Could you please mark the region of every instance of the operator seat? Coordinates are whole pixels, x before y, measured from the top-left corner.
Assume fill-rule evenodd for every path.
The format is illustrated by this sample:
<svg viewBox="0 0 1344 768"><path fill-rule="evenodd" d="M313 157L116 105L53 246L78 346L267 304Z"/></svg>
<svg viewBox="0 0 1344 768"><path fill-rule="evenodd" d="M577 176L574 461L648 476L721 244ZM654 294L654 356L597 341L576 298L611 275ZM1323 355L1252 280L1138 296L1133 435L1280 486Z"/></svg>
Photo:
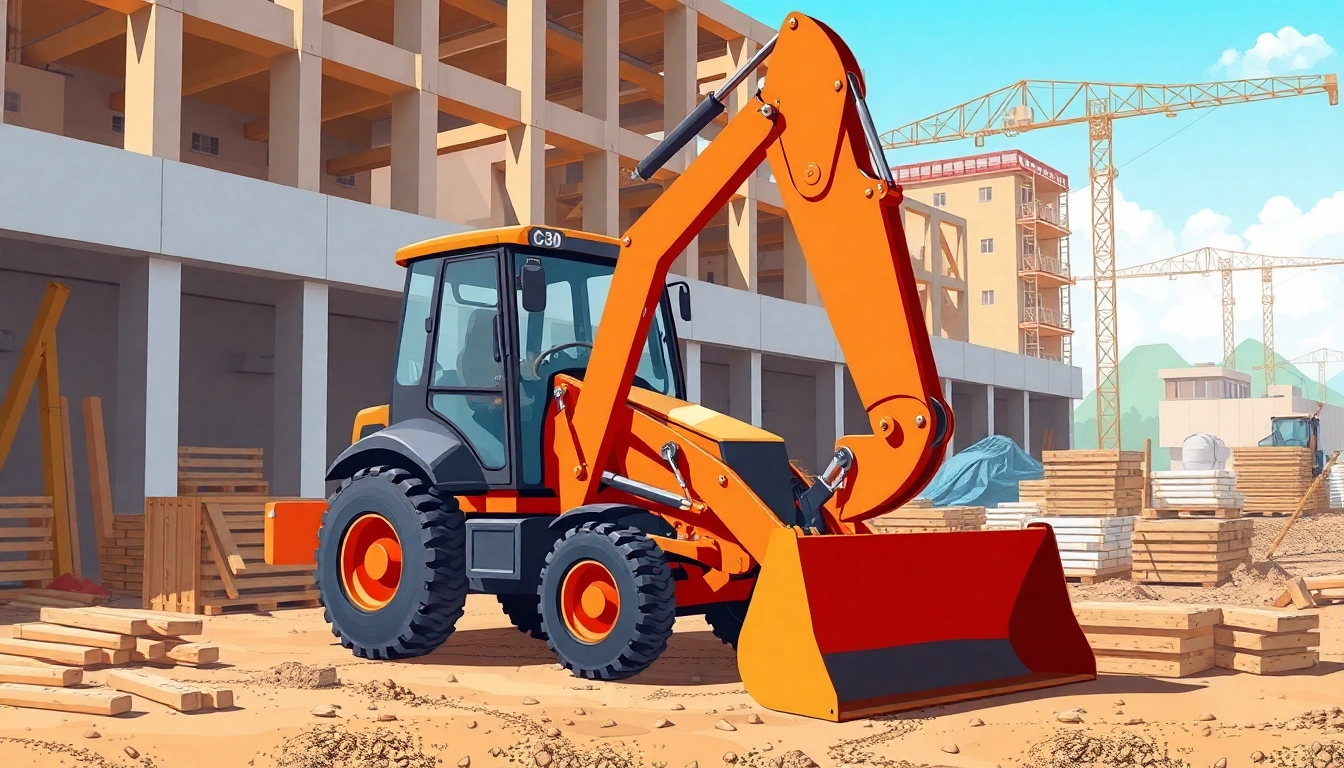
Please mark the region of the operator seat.
<svg viewBox="0 0 1344 768"><path fill-rule="evenodd" d="M502 364L495 359L494 326L495 310L477 309L468 318L463 346L458 356L457 367L464 386L476 388L494 388L499 386L502 380Z"/></svg>

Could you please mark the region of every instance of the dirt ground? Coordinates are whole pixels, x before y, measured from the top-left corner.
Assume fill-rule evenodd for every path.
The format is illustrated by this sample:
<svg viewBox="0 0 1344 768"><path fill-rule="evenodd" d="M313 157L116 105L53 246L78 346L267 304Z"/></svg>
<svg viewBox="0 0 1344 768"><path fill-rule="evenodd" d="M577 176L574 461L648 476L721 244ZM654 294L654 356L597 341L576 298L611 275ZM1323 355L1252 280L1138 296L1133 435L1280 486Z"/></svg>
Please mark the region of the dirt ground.
<svg viewBox="0 0 1344 768"><path fill-rule="evenodd" d="M733 652L714 638L700 618L680 619L665 656L644 674L621 683L587 683L561 670L544 644L512 629L492 597L472 596L458 630L438 652L409 662L365 662L337 646L318 609L205 618L206 639L220 646L222 663L213 669L176 668L165 673L177 679L234 685L234 709L186 715L138 698L133 713L111 718L0 707L0 766L383 768L764 768L954 766L960 768L1251 766L1258 751L1262 766L1344 767L1344 620L1344 605L1322 609L1322 663L1310 672L1266 677L1220 670L1181 681L1105 675L1093 682L835 725L771 712L753 704L738 678ZM1276 565L1259 564L1218 590L1137 586L1126 582L1072 588L1075 599L1156 599L1261 606L1278 595L1283 574L1344 572L1344 519L1307 520L1294 528ZM317 688L302 665L338 667L339 684ZM36 620L34 612L0 608L0 635L14 622ZM1257 521L1257 552L1263 552L1282 520ZM1077 708L1082 724L1062 724L1055 714ZM336 708L330 719L312 713L326 704ZM92 670L85 681L98 684L103 674Z"/></svg>

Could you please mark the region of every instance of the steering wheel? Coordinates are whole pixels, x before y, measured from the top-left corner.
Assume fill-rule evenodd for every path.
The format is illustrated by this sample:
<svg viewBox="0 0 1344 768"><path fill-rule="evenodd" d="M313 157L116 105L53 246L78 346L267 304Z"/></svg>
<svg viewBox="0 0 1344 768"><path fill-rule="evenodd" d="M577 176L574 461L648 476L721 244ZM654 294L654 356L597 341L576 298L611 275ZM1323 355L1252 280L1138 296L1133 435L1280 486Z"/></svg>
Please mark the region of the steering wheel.
<svg viewBox="0 0 1344 768"><path fill-rule="evenodd" d="M551 347L541 352L534 361L532 367L533 378L540 378L540 368L543 361L549 356L555 353L569 348L582 347L593 348L593 344L588 342L578 341L572 341Z"/></svg>

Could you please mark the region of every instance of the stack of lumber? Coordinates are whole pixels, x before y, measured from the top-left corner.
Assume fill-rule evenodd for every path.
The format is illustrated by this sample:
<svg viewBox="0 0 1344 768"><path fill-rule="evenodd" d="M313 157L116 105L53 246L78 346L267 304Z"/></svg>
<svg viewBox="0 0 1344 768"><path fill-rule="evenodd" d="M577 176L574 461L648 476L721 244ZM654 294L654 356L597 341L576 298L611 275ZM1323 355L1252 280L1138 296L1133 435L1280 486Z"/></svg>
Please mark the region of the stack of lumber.
<svg viewBox="0 0 1344 768"><path fill-rule="evenodd" d="M1246 519L1186 519L1158 520L1144 519L1137 523L1133 536L1134 580L1145 583L1166 584L1198 584L1209 587L1222 583L1239 565L1251 563L1250 549L1253 533L1253 521Z"/></svg>
<svg viewBox="0 0 1344 768"><path fill-rule="evenodd" d="M178 495L193 495L230 493L269 494L269 485L263 478L263 450L259 448L227 448L179 447Z"/></svg>
<svg viewBox="0 0 1344 768"><path fill-rule="evenodd" d="M314 565L283 566L264 563L264 515L268 497L240 495L153 497L146 501L145 568L145 594L146 606L154 610L213 615L231 611L261 611L287 607L317 607L320 603L314 579Z"/></svg>
<svg viewBox="0 0 1344 768"><path fill-rule="evenodd" d="M1048 481L1044 479L1037 480L1023 480L1018 482L1019 502L1026 503L1035 503L1039 506L1045 502Z"/></svg>
<svg viewBox="0 0 1344 768"><path fill-rule="evenodd" d="M986 522L983 530L1019 530L1025 527L1027 520L1041 516L1040 507L1036 502L1002 502L995 508L986 510Z"/></svg>
<svg viewBox="0 0 1344 768"><path fill-rule="evenodd" d="M31 587L39 586L53 578L53 502L51 497L0 497L0 551L6 559L0 559L0 584L13 582Z"/></svg>
<svg viewBox="0 0 1344 768"><path fill-rule="evenodd" d="M1337 510L1344 509L1344 465L1337 465L1332 468L1326 481L1328 505L1330 509Z"/></svg>
<svg viewBox="0 0 1344 768"><path fill-rule="evenodd" d="M1339 601L1344 601L1344 573L1320 576L1296 577L1288 581L1285 591L1274 603L1275 607L1281 608L1291 605L1299 609L1311 608Z"/></svg>
<svg viewBox="0 0 1344 768"><path fill-rule="evenodd" d="M100 552L101 585L112 594L120 596L141 596L143 591L144 557L144 515L113 515L112 531L109 537L103 540Z"/></svg>
<svg viewBox="0 0 1344 768"><path fill-rule="evenodd" d="M1044 499L1040 500L1042 512L1049 516L1121 517L1140 515L1143 505L1143 488L1142 453L1135 451L1072 450L1068 451L1047 451L1043 453L1044 477Z"/></svg>
<svg viewBox="0 0 1344 768"><path fill-rule="evenodd" d="M1319 614L1260 609L1223 607L1222 620L1215 632L1215 660L1218 667L1248 672L1256 675L1306 669L1316 666L1319 660L1319 652L1315 649L1320 645Z"/></svg>
<svg viewBox="0 0 1344 768"><path fill-rule="evenodd" d="M1312 471L1313 457L1311 449L1294 447L1247 447L1232 449L1232 467L1236 473L1236 489L1244 497L1243 514L1260 515L1290 515L1312 484ZM1317 485L1303 509L1305 514L1313 514L1328 508L1324 482Z"/></svg>
<svg viewBox="0 0 1344 768"><path fill-rule="evenodd" d="M933 502L924 498L915 498L902 505L901 509L929 509L934 507Z"/></svg>
<svg viewBox="0 0 1344 768"><path fill-rule="evenodd" d="M1213 668L1215 661L1215 628L1221 620L1221 609L1202 606L1156 603L1098 602L1079 602L1072 607L1096 658L1098 672L1156 677L1187 677Z"/></svg>
<svg viewBox="0 0 1344 768"><path fill-rule="evenodd" d="M1239 518L1243 499L1236 489L1236 473L1225 470L1181 470L1153 472L1152 477L1153 508L1144 510L1144 516L1151 518L1198 517Z"/></svg>
<svg viewBox="0 0 1344 768"><path fill-rule="evenodd" d="M45 607L80 607L106 604L109 598L80 592L39 588L29 588L14 591L6 598L0 599L0 602L7 602L8 607L39 610Z"/></svg>
<svg viewBox="0 0 1344 768"><path fill-rule="evenodd" d="M218 661L219 653L216 646L185 639L202 633L202 620L193 616L94 606L65 608L43 607L40 612L41 622L15 624L13 638L0 638L0 654L74 667L119 666L134 662L169 665L200 666Z"/></svg>
<svg viewBox="0 0 1344 768"><path fill-rule="evenodd" d="M1076 579L1085 584L1092 584L1109 579L1130 577L1132 538L1135 521L1134 517L1077 517L1057 518L1035 518L1028 521L1049 524L1054 532L1066 578Z"/></svg>
<svg viewBox="0 0 1344 768"><path fill-rule="evenodd" d="M986 515L984 507L973 507L913 508L904 507L868 521L868 525L878 532L891 533L942 532L947 531L979 531L985 523Z"/></svg>

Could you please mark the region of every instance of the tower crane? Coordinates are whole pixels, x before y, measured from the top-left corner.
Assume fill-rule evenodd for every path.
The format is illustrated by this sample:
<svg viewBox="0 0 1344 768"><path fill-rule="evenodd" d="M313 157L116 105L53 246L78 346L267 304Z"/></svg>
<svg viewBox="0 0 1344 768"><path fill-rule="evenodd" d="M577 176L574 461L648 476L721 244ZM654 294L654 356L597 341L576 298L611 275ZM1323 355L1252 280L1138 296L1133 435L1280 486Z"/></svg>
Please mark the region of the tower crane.
<svg viewBox="0 0 1344 768"><path fill-rule="evenodd" d="M1255 367L1266 371L1267 380L1274 370L1285 365L1295 365L1316 364L1318 368L1318 399L1320 403L1324 404L1326 400L1326 365L1344 363L1344 352L1325 348L1321 348L1289 360L1285 363L1271 363L1267 360L1265 365Z"/></svg>
<svg viewBox="0 0 1344 768"><path fill-rule="evenodd" d="M1112 202L1117 171L1112 160L1112 124L1115 119L1157 114L1175 117L1178 112L1325 92L1331 105L1338 105L1338 82L1334 74L1325 74L1167 85L1024 80L880 135L885 149L892 149L971 138L982 147L986 137L996 135L1012 137L1029 130L1080 123L1088 123L1092 219L1093 269L1096 280L1096 309L1095 313L1098 447L1120 448L1120 404L1115 287L1115 238Z"/></svg>
<svg viewBox="0 0 1344 768"><path fill-rule="evenodd" d="M1153 262L1115 270L1113 280L1163 276L1173 279L1183 275L1208 275L1217 271L1221 276L1223 367L1235 368L1234 308L1235 302L1232 287L1233 272L1259 271L1261 275L1262 309L1262 333L1264 352L1263 368L1267 386L1275 384L1274 321L1273 309L1274 299L1272 276L1275 269L1311 268L1344 264L1344 259L1273 256L1205 247ZM1075 278L1080 281L1097 280L1096 275Z"/></svg>

